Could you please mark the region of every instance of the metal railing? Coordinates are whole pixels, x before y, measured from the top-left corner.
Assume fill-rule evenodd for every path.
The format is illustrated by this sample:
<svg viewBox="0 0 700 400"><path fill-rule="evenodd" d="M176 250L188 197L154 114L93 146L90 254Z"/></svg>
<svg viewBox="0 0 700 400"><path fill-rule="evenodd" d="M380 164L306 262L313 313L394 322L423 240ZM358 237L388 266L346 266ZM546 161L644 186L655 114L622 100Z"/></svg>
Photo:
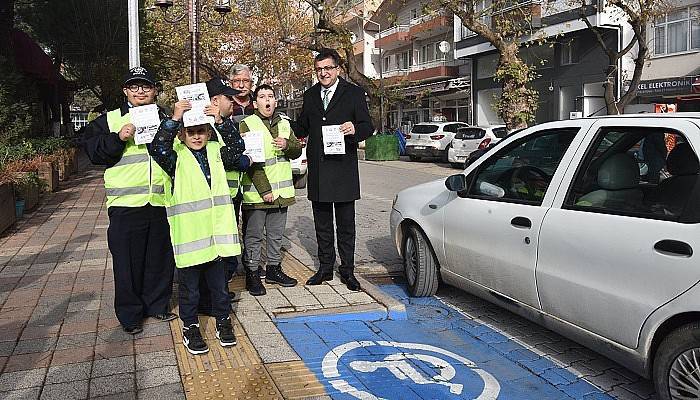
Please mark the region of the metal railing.
<svg viewBox="0 0 700 400"><path fill-rule="evenodd" d="M399 76L406 76L412 70L408 69L399 68L395 68L387 71L383 71L383 78L387 78Z"/></svg>
<svg viewBox="0 0 700 400"><path fill-rule="evenodd" d="M384 30L379 33L379 37L380 39L399 32L408 32L409 30L409 25L397 25L385 30Z"/></svg>
<svg viewBox="0 0 700 400"><path fill-rule="evenodd" d="M412 72L443 66L457 66L463 63L458 60L434 60L428 62L418 63L410 67Z"/></svg>
<svg viewBox="0 0 700 400"><path fill-rule="evenodd" d="M435 18L443 16L447 16L449 14L444 10L440 10L442 11L431 12L431 13L414 18L411 19L409 23L412 26L417 25Z"/></svg>

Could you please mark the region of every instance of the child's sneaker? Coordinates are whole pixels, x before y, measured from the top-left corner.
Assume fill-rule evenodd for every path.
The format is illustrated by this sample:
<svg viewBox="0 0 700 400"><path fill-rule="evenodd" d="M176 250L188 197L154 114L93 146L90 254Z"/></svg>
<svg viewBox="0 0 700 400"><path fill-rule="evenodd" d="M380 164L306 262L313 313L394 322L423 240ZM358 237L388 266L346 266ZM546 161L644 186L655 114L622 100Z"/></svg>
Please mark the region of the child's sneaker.
<svg viewBox="0 0 700 400"><path fill-rule="evenodd" d="M199 327L199 324L194 324L183 328L183 342L186 348L190 353L195 355L207 353L209 349L201 334Z"/></svg>
<svg viewBox="0 0 700 400"><path fill-rule="evenodd" d="M230 317L223 320L217 320L216 325L216 336L219 340L222 347L235 346L237 343L234 333L233 328Z"/></svg>

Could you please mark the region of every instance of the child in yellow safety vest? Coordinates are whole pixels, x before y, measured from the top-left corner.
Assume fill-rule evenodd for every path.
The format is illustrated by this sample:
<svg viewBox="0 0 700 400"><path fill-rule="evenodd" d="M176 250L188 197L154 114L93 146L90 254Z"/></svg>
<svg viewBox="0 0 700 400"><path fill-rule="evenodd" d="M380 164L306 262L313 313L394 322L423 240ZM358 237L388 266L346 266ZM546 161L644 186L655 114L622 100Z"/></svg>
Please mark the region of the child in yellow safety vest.
<svg viewBox="0 0 700 400"><path fill-rule="evenodd" d="M288 207L296 202L290 160L301 156L302 150L301 144L292 131L288 120L275 111L277 105L274 91L271 86L264 84L258 86L253 95L256 112L242 120L240 124L241 135L245 137L246 133L257 132L263 136L264 162L253 162L242 178L244 255L243 261L246 272L246 288L252 296L266 295L266 290L261 281L263 275L266 283L272 283L287 287L296 286L297 280L286 275L281 268L281 246L286 224ZM264 269L259 266L263 232L266 236L266 255L267 267Z"/></svg>
<svg viewBox="0 0 700 400"><path fill-rule="evenodd" d="M183 323L183 342L187 350L193 354L207 353L209 349L200 332L197 313L200 294L200 282L205 283L211 296L212 314L216 319L216 335L222 346L234 346L236 341L230 316L231 310L224 264L222 258L241 254L238 232L225 171L237 168L244 150L242 146L233 147L227 144L235 133L228 131L234 126L222 118L221 107L231 107L230 103L219 99L205 109L205 113L215 117L215 129L209 124L181 128L181 122L184 112L192 109L188 100L179 101L175 104L172 118L163 121L151 147L151 155L173 179L173 191L167 194L167 212L179 284L179 313ZM227 86L221 94L230 97L238 92ZM210 89L210 97L218 95Z"/></svg>

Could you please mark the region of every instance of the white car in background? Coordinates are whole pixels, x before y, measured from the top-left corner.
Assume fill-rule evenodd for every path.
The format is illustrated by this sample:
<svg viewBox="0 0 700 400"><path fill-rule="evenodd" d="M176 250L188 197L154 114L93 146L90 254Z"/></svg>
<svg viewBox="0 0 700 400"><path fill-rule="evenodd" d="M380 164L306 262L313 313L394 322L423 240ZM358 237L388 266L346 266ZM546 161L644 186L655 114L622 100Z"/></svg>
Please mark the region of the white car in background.
<svg viewBox="0 0 700 400"><path fill-rule="evenodd" d="M409 292L416 297L433 295L442 283L459 287L581 343L653 381L659 400L698 399L700 391L700 155L700 113L674 113L609 116L550 122L527 128L502 140L457 175L401 190L393 202L390 220L390 234L403 260ZM659 141L671 149L662 164L669 177L662 179L643 179L635 154L640 147Z"/></svg>
<svg viewBox="0 0 700 400"><path fill-rule="evenodd" d="M473 151L481 149L485 149L490 145L495 144L508 135L508 131L505 125L496 125L494 126L471 126L458 128L457 133L455 134L448 152L447 158L451 165L456 168L463 168L466 160Z"/></svg>
<svg viewBox="0 0 700 400"><path fill-rule="evenodd" d="M306 138L298 138L302 145L302 152L301 156L297 158L290 161L292 169L294 185L295 189L301 189L306 187L307 181L307 167L306 144Z"/></svg>
<svg viewBox="0 0 700 400"><path fill-rule="evenodd" d="M406 139L406 153L409 157L411 161L417 161L424 157L438 157L446 161L448 152L453 138L459 128L468 127L468 124L461 122L425 122L414 125L409 134L404 135Z"/></svg>

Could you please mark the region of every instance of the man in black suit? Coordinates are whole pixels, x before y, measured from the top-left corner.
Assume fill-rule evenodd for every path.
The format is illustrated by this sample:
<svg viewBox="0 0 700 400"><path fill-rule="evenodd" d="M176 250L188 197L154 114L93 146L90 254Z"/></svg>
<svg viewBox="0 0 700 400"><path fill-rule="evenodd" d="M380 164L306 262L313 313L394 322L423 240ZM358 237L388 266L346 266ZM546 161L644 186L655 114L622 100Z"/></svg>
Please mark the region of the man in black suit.
<svg viewBox="0 0 700 400"><path fill-rule="evenodd" d="M351 290L360 290L360 285L354 275L355 225L355 200L360 199L360 189L357 156L357 144L371 136L374 130L369 114L364 90L338 77L340 58L337 52L331 49L323 49L314 59L315 70L319 82L306 91L304 95L302 110L296 125L295 134L299 137L307 137L308 179L307 183L308 197L312 204L320 265L319 270L307 281L306 285L318 285L333 279L333 268L336 258L334 244L334 213L335 217L338 250L341 262L339 269L341 280ZM339 126L339 131L343 134L345 145L345 154L326 154L323 136L323 126Z"/></svg>

